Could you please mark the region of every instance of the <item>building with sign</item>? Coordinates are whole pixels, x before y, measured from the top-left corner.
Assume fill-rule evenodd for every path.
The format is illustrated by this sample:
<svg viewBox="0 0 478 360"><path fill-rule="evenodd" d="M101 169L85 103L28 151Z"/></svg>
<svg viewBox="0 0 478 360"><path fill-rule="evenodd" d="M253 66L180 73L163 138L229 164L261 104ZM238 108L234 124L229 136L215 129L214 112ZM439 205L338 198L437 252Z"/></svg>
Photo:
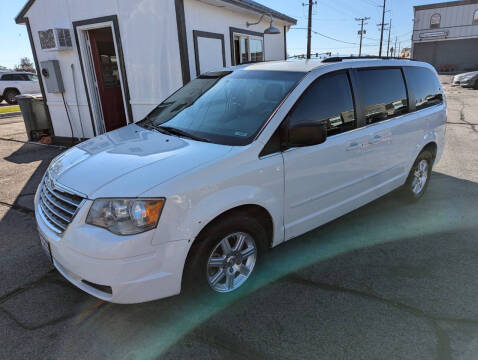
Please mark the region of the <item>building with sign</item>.
<svg viewBox="0 0 478 360"><path fill-rule="evenodd" d="M29 0L16 18L16 22L27 26L35 63L40 75L40 85L54 132L53 139L56 143L69 142L71 138L89 138L141 120L162 101L181 86L202 73L215 69L246 63L273 60L282 60L286 58L286 35L291 25L297 24L295 19L250 0Z"/></svg>
<svg viewBox="0 0 478 360"><path fill-rule="evenodd" d="M412 41L412 58L430 63L436 67L438 71L449 72L457 71L478 70L478 0L463 0L423 5L414 7L414 25Z"/></svg>

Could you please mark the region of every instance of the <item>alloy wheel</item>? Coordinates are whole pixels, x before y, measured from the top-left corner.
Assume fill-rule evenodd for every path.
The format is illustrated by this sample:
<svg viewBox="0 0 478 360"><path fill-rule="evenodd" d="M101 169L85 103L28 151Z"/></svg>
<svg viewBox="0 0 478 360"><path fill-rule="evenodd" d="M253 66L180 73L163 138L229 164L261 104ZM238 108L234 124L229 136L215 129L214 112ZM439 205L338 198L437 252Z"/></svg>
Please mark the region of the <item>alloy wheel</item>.
<svg viewBox="0 0 478 360"><path fill-rule="evenodd" d="M416 170L414 171L413 180L411 184L412 190L415 195L417 195L421 193L425 186L428 179L428 161L424 159L422 159L418 164Z"/></svg>
<svg viewBox="0 0 478 360"><path fill-rule="evenodd" d="M243 232L235 232L224 237L215 247L209 257L207 264L207 279L210 286L214 291L225 293L234 291L242 285L248 279L252 272L256 263L257 257L257 247L253 238L250 234Z"/></svg>

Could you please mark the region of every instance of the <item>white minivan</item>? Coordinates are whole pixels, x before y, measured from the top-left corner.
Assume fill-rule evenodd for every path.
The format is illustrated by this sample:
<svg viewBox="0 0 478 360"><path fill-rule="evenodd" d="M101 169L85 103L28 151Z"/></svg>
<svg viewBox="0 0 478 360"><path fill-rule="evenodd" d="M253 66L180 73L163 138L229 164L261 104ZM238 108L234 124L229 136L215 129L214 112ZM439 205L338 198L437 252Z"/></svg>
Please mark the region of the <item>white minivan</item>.
<svg viewBox="0 0 478 360"><path fill-rule="evenodd" d="M265 251L339 217L400 187L403 196L413 200L421 197L427 188L432 168L443 152L445 138L446 106L444 94L436 72L429 64L407 60L330 58L324 61L271 62L246 65L204 74L189 83L160 104L142 121L89 140L70 149L53 160L38 189L35 199L36 218L42 244L57 270L68 280L91 295L115 303L135 303L172 296L191 284L218 293L232 293L251 278Z"/></svg>

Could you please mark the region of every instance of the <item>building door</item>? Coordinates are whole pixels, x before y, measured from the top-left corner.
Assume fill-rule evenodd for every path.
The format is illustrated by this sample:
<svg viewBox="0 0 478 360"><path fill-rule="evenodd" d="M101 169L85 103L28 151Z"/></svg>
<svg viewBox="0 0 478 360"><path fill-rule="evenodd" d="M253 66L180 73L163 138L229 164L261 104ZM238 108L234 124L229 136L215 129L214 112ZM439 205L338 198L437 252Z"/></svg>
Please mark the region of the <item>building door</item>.
<svg viewBox="0 0 478 360"><path fill-rule="evenodd" d="M93 61L97 82L101 105L106 131L111 131L126 125L127 124L124 106L118 62L118 58L115 49L112 31L110 27L91 30L88 31Z"/></svg>

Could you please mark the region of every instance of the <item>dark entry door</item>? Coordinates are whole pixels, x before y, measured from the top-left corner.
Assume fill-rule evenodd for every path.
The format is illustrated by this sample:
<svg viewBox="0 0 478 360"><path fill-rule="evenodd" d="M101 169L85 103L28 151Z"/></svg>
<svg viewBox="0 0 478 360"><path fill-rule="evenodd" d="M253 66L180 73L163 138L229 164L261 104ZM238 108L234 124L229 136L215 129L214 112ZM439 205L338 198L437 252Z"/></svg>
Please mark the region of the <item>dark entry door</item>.
<svg viewBox="0 0 478 360"><path fill-rule="evenodd" d="M103 115L106 131L111 131L126 125L126 118L122 93L121 84L119 73L118 60L115 50L111 28L102 28L88 31L92 52L93 59L100 97Z"/></svg>

